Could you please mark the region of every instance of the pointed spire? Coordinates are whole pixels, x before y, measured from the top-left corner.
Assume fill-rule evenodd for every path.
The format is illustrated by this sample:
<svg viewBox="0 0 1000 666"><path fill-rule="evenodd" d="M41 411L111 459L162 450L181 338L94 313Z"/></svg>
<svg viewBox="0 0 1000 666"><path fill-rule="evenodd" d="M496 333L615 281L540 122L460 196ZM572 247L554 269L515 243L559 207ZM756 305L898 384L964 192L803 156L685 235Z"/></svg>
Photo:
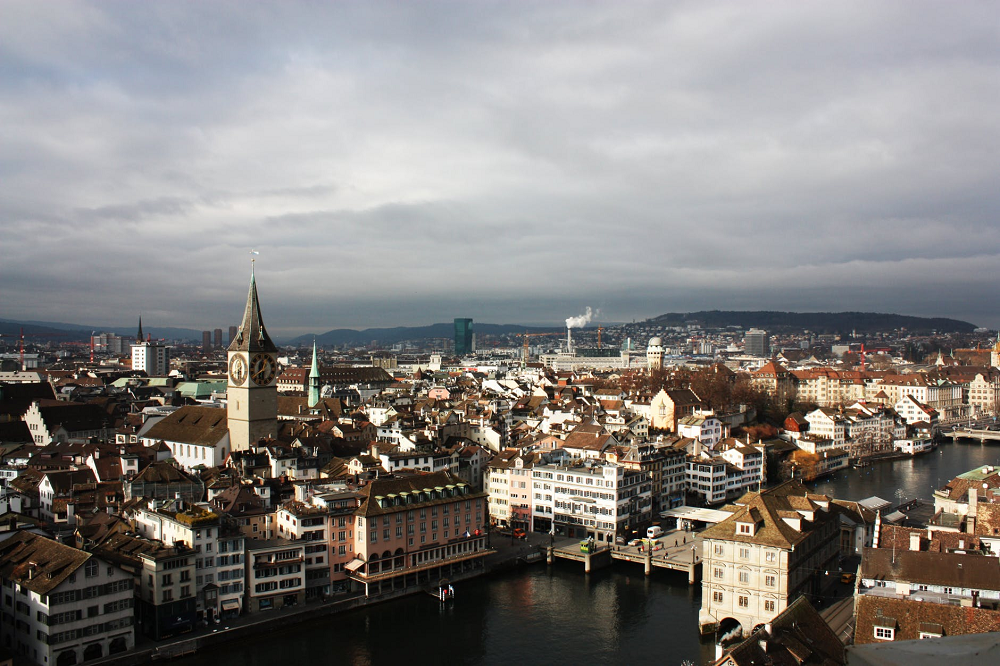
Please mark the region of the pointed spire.
<svg viewBox="0 0 1000 666"><path fill-rule="evenodd" d="M229 347L228 351L251 351L276 352L277 348L271 340L266 331L263 321L256 286L254 269L252 264L250 285L243 320L233 341Z"/></svg>
<svg viewBox="0 0 1000 666"><path fill-rule="evenodd" d="M308 385L308 405L311 409L319 402L320 394L319 382L320 378L315 337L314 340L312 360L311 372L310 370Z"/></svg>
<svg viewBox="0 0 1000 666"><path fill-rule="evenodd" d="M141 344L144 340L142 339L144 338L143 333L142 326L141 313L139 316L138 332L137 335L136 342Z"/></svg>

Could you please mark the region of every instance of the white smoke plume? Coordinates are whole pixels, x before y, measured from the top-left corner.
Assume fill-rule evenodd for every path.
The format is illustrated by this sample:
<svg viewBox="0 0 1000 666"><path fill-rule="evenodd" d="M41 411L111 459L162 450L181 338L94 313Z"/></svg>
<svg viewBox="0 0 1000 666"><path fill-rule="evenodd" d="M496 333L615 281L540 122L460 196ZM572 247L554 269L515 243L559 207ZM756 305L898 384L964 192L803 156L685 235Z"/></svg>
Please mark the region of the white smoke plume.
<svg viewBox="0 0 1000 666"><path fill-rule="evenodd" d="M592 317L594 316L594 312L591 307L587 306L584 315L582 315L565 319L567 329L576 328L582 328L591 322Z"/></svg>

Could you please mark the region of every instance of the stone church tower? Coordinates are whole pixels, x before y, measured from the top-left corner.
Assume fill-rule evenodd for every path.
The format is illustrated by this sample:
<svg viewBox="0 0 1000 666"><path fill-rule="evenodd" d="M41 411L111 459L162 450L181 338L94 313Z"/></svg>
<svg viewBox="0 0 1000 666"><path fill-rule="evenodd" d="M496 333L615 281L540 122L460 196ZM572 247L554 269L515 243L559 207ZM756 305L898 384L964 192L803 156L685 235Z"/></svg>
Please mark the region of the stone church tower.
<svg viewBox="0 0 1000 666"><path fill-rule="evenodd" d="M231 449L235 451L247 450L262 438L268 437L272 438L277 435L277 348L268 336L262 318L253 270L242 324L228 349L228 424Z"/></svg>

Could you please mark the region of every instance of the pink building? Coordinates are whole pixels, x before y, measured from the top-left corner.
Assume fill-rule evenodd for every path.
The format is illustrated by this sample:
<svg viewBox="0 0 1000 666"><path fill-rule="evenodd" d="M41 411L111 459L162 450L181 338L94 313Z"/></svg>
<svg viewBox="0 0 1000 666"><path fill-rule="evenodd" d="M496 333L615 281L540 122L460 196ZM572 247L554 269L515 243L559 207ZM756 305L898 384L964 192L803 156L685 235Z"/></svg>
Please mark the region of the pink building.
<svg viewBox="0 0 1000 666"><path fill-rule="evenodd" d="M354 514L359 505L358 494L351 492L333 492L313 495L308 503L293 500L286 503L277 511L275 521L279 538L304 542L305 599L309 600L348 590L349 584L345 567L354 557Z"/></svg>
<svg viewBox="0 0 1000 666"><path fill-rule="evenodd" d="M485 493L477 492L461 478L447 471L405 477L374 480L360 491L360 506L355 513L355 558L346 565L349 578L364 585L366 595L436 584L443 578L454 580L482 571L483 559L488 552L485 541L488 518Z"/></svg>

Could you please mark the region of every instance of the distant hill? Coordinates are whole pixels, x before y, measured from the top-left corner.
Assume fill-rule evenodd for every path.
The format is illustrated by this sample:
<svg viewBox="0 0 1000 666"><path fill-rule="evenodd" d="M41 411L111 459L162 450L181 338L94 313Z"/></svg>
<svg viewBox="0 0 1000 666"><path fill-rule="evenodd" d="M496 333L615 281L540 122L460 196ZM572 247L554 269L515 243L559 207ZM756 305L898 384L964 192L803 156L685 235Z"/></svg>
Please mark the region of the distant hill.
<svg viewBox="0 0 1000 666"><path fill-rule="evenodd" d="M374 341L381 345L398 343L407 340L415 340L431 338L445 338L452 339L454 335L454 323L437 323L432 325L416 327L371 328L362 330L344 329L335 329L315 336L317 343L321 345L350 346L367 344ZM473 331L478 335L499 335L524 332L536 332L559 331L560 327L531 327L507 324L500 325L474 322ZM311 344L314 336L309 333L290 340L285 343L290 346Z"/></svg>
<svg viewBox="0 0 1000 666"><path fill-rule="evenodd" d="M667 326L679 326L697 322L707 327L716 328L735 326L743 328L758 327L771 333L786 331L808 330L818 333L847 333L853 330L859 333L881 332L904 328L913 333L948 332L971 333L977 326L965 321L943 318L930 318L882 313L848 312L832 313L803 313L772 311L720 311L715 310L689 313L669 313L647 320L652 324Z"/></svg>
<svg viewBox="0 0 1000 666"><path fill-rule="evenodd" d="M137 323L123 326L87 326L56 322L0 320L0 333L4 340L18 337L23 326L26 342L66 342L89 341L92 332L113 332L121 336L135 336L137 329ZM144 327L144 331L156 339L201 341L202 332L191 329L170 327Z"/></svg>

